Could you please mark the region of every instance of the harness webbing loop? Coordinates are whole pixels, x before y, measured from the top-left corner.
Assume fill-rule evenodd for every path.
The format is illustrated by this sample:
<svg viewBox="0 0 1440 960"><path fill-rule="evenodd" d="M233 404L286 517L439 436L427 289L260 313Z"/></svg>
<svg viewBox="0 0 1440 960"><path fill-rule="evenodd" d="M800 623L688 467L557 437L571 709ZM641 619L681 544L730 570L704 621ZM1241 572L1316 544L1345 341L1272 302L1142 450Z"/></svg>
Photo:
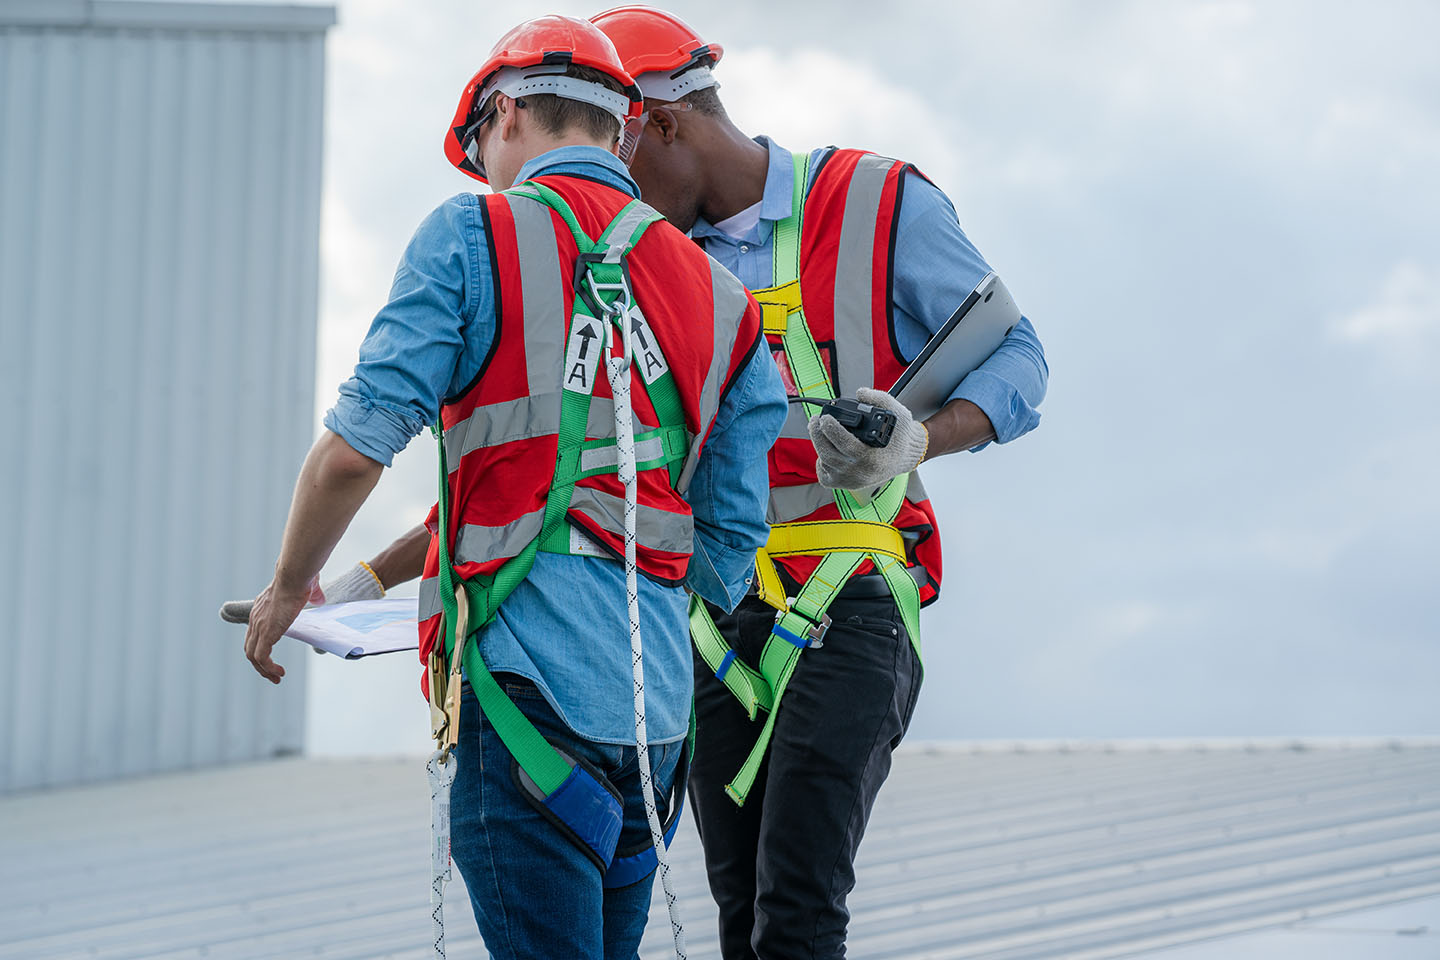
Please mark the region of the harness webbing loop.
<svg viewBox="0 0 1440 960"><path fill-rule="evenodd" d="M801 289L798 279L790 282L753 293L762 310L763 334L769 336L783 336L787 330L788 314L801 309Z"/></svg>
<svg viewBox="0 0 1440 960"><path fill-rule="evenodd" d="M762 601L778 610L788 609L788 600L776 566L767 549L763 547L756 551L755 574L755 583L757 596Z"/></svg>

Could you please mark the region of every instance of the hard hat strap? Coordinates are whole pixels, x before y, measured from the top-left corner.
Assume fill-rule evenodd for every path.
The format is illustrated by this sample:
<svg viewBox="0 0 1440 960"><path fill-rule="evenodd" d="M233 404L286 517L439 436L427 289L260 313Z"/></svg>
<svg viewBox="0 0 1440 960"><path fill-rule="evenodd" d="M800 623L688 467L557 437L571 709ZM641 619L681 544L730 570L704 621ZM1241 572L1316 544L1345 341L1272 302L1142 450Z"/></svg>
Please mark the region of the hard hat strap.
<svg viewBox="0 0 1440 960"><path fill-rule="evenodd" d="M709 66L703 64L674 73L668 73L664 71L654 71L646 72L635 78L637 84L646 100L674 101L693 91L718 86L718 82Z"/></svg>
<svg viewBox="0 0 1440 960"><path fill-rule="evenodd" d="M613 115L622 126L631 109L631 101L627 95L610 89L601 84L565 75L565 65L542 65L527 67L503 67L485 83L476 99L476 105L484 105L494 93L500 92L514 98L532 95L548 94L595 105Z"/></svg>

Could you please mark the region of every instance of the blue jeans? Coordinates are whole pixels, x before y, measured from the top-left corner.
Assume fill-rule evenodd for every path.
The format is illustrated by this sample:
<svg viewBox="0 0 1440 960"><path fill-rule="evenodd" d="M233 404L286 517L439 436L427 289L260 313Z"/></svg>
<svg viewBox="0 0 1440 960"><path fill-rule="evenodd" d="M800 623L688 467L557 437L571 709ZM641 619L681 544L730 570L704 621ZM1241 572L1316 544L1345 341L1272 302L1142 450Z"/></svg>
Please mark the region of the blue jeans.
<svg viewBox="0 0 1440 960"><path fill-rule="evenodd" d="M648 915L655 872L624 888L604 889L597 865L521 794L512 777L512 757L482 713L467 683L462 696L457 773L452 788L452 856L467 885L479 931L493 960L517 958L635 960ZM583 757L601 771L623 797L624 822L618 848L625 851L650 839L641 793L636 749L583 740L566 727L533 684L518 678L497 676L506 692L546 739L572 756ZM680 742L649 746L656 798L662 822L668 813L668 796L684 744Z"/></svg>

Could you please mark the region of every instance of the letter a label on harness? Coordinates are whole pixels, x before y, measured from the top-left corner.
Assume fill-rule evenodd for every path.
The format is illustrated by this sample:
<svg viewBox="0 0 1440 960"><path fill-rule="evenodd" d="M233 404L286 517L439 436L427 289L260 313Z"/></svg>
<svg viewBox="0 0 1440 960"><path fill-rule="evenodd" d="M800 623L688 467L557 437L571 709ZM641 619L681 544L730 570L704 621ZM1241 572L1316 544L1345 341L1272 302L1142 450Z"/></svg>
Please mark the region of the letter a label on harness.
<svg viewBox="0 0 1440 960"><path fill-rule="evenodd" d="M604 328L600 321L577 313L573 318L565 358L563 389L587 395L592 393L600 356L603 350L604 338Z"/></svg>
<svg viewBox="0 0 1440 960"><path fill-rule="evenodd" d="M639 368L642 378L647 386L653 384L655 380L670 370L650 326L637 306L630 311L630 316L634 362Z"/></svg>

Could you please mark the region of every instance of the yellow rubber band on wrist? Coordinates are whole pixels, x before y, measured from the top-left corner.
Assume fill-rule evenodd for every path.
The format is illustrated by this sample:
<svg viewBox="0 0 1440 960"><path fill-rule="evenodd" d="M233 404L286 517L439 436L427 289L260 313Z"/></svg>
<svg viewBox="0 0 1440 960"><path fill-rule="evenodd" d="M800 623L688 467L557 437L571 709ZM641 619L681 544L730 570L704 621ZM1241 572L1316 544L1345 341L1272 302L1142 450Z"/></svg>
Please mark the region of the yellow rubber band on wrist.
<svg viewBox="0 0 1440 960"><path fill-rule="evenodd" d="M384 584L369 564L363 561L359 561L359 565L374 579L383 597L386 593L386 589Z"/></svg>

